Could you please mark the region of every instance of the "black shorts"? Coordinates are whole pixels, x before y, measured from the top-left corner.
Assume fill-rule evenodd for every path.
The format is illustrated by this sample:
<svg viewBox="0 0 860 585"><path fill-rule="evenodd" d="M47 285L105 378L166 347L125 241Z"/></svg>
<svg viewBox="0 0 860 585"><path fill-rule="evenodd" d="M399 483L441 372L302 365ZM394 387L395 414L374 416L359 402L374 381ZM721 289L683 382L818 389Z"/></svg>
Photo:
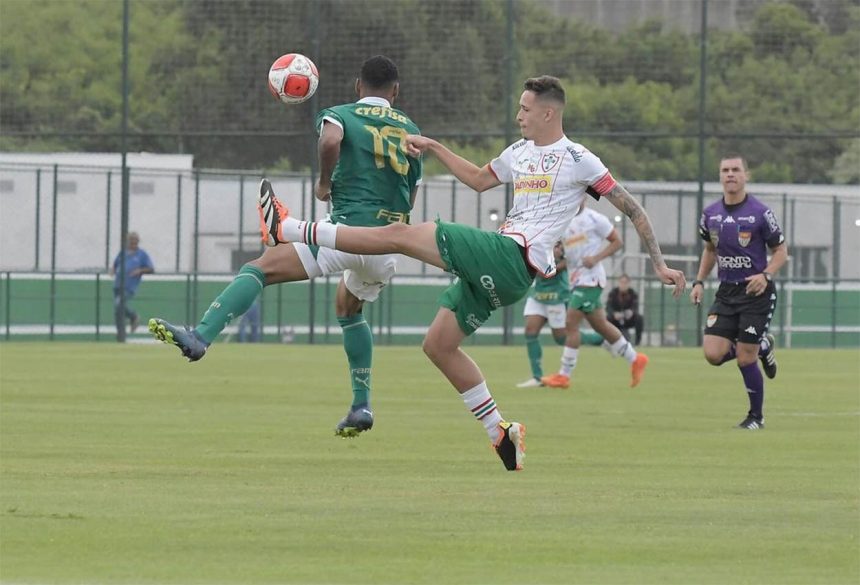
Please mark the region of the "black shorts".
<svg viewBox="0 0 860 585"><path fill-rule="evenodd" d="M705 334L718 336L742 343L758 344L767 332L774 313L777 298L775 285L770 282L764 293L758 296L751 296L746 293L746 284L722 283L718 288L713 305L709 309L706 323Z"/></svg>

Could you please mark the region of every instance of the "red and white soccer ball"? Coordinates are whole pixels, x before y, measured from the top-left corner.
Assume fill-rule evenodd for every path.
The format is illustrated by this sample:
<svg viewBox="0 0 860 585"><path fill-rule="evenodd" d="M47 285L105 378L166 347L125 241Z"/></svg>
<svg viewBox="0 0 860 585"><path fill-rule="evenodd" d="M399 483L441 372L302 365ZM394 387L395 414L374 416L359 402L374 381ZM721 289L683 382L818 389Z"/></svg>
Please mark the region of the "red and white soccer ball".
<svg viewBox="0 0 860 585"><path fill-rule="evenodd" d="M319 81L318 71L315 64L306 56L296 53L291 53L280 56L272 65L268 75L268 88L275 98L286 104L297 104L308 100L316 91Z"/></svg>

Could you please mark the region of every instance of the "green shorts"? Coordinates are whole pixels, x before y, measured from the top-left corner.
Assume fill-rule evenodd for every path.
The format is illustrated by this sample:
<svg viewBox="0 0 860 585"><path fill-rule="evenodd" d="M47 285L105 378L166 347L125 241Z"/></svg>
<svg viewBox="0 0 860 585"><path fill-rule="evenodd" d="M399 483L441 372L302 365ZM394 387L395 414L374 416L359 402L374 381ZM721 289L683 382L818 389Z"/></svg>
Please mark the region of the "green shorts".
<svg viewBox="0 0 860 585"><path fill-rule="evenodd" d="M586 314L590 313L602 307L601 301L602 287L594 286L596 287L574 287L569 298L569 309L576 309Z"/></svg>
<svg viewBox="0 0 860 585"><path fill-rule="evenodd" d="M469 336L486 321L494 310L515 303L526 295L532 284L534 273L527 267L521 247L510 238L497 233L484 231L473 227L436 221L436 242L447 271L458 277L439 298L440 305L454 312L461 330Z"/></svg>

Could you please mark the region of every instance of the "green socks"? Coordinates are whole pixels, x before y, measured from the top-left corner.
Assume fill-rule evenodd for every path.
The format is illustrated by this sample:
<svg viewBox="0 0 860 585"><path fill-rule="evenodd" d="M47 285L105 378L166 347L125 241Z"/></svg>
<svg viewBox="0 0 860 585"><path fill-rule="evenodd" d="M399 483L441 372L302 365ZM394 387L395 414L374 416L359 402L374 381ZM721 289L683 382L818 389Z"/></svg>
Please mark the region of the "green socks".
<svg viewBox="0 0 860 585"><path fill-rule="evenodd" d="M533 377L539 380L543 375L541 361L542 363L542 348L539 340L539 336L525 335L527 352Z"/></svg>
<svg viewBox="0 0 860 585"><path fill-rule="evenodd" d="M211 344L231 320L242 315L250 308L261 292L265 285L265 275L261 270L246 263L235 278L218 296L209 307L196 328L196 332L206 343Z"/></svg>
<svg viewBox="0 0 860 585"><path fill-rule="evenodd" d="M369 405L369 400L373 346L372 333L363 315L359 313L351 317L338 317L337 319L342 328L344 349L348 359L353 396L352 409Z"/></svg>
<svg viewBox="0 0 860 585"><path fill-rule="evenodd" d="M584 331L580 330L581 343L582 345L599 346L603 343L603 339L601 335L593 331Z"/></svg>

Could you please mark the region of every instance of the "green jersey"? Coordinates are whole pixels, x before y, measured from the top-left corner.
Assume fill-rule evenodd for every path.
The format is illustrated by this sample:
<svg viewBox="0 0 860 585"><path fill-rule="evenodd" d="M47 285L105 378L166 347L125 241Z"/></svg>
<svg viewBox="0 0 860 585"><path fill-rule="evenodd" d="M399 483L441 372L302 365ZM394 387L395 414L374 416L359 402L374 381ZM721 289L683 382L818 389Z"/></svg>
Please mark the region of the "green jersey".
<svg viewBox="0 0 860 585"><path fill-rule="evenodd" d="M555 276L548 278L543 278L539 276L535 279L534 285L529 292L529 296L540 303L547 304L554 304L567 303L569 296L569 282L566 268L556 272Z"/></svg>
<svg viewBox="0 0 860 585"><path fill-rule="evenodd" d="M338 162L333 172L331 198L332 205L331 218L333 222L360 226L377 226L397 222L408 223L413 202L413 191L422 178L422 159L407 156L402 146L402 139L408 134L420 134L419 128L403 113L388 106L386 101L380 98L365 98L357 102L330 107L321 111L316 118L316 131L320 132L325 119L342 127L343 135Z"/></svg>

